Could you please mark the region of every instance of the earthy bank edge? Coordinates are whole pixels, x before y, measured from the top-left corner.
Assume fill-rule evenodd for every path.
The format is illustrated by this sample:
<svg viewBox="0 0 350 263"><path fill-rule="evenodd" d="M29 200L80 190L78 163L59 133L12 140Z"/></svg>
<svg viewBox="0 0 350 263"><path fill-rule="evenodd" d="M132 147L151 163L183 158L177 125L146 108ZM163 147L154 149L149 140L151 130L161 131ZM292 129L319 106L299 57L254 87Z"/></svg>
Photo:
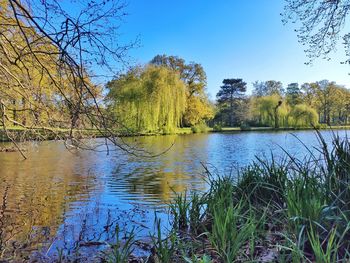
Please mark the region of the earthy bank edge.
<svg viewBox="0 0 350 263"><path fill-rule="evenodd" d="M165 236L161 234L160 220L156 220L156 233L152 237L151 255L147 258L136 258L132 255L133 233L129 234L126 243L108 254L107 261L112 262L179 262L318 262L324 263L339 262L349 262L350 258L350 143L348 138L342 139L335 136L331 145L327 145L318 132L320 147L317 155L311 151L309 156L301 160L295 158L286 152L286 157L278 160L273 156L268 160L257 159L249 165L233 174L225 176L213 174L207 169L206 174L210 187L206 193L178 194L169 207L173 217L169 220L172 227Z"/></svg>
<svg viewBox="0 0 350 263"><path fill-rule="evenodd" d="M180 135L198 133L221 133L238 132L261 131L283 131L306 130L315 130L311 127L303 127L295 128L287 127L283 128L263 127L224 127L219 129L207 128L198 132L192 128L179 128L175 131L171 133L127 133L123 132L117 135L121 137L155 136L170 135ZM7 130L15 141L38 140L52 140L66 138L70 130L64 129L53 129L53 131L46 129L40 128L28 130L18 127L8 128ZM106 136L98 130L90 129L91 130L84 129L86 130L79 130L75 131L82 137L91 138L103 138ZM322 126L317 129L324 130L338 130L343 129L345 130L350 129L350 126ZM8 142L10 141L5 131L0 129L0 142Z"/></svg>

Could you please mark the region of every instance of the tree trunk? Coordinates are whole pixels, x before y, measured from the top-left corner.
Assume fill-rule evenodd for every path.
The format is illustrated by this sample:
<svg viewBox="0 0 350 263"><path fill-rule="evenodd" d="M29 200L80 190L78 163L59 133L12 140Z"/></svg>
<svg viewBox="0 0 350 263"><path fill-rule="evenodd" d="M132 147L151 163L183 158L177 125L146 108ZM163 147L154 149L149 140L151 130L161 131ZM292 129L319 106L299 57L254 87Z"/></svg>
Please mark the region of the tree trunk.
<svg viewBox="0 0 350 263"><path fill-rule="evenodd" d="M13 120L16 122L17 122L17 114L16 103L16 99L13 99L12 103L13 105ZM17 124L18 123L13 123L14 126L17 126Z"/></svg>
<svg viewBox="0 0 350 263"><path fill-rule="evenodd" d="M231 92L230 105L230 127L233 127L233 113L234 115L233 110L233 95Z"/></svg>
<svg viewBox="0 0 350 263"><path fill-rule="evenodd" d="M277 129L279 128L279 124L278 113L278 108L281 106L282 102L283 101L279 101L274 110L274 113L275 117L274 115L275 123L274 128Z"/></svg>
<svg viewBox="0 0 350 263"><path fill-rule="evenodd" d="M25 127L26 123L26 101L23 97L22 99L23 116L22 123Z"/></svg>

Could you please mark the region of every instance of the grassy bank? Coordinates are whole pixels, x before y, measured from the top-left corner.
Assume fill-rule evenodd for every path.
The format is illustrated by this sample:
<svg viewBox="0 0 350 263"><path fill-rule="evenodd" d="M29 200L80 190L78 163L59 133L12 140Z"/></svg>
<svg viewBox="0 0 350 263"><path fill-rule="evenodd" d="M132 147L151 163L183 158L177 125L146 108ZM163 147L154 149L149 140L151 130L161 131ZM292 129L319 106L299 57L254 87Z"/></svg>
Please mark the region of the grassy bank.
<svg viewBox="0 0 350 263"><path fill-rule="evenodd" d="M261 131L283 131L306 130L314 130L314 127L300 127L296 128L288 127L283 127L276 129L272 127L220 127L220 129L207 127L206 126L198 128L196 127L191 127L177 128L176 130L169 133L159 133L155 132L139 133L132 133L120 132L116 131L116 135L123 137L151 136L170 135L181 135L197 133L223 133L238 132ZM21 127L10 127L6 129L11 135L11 137L17 141L32 140L50 140L66 138L70 130L66 129L50 128L41 128L25 129ZM106 135L95 129L86 129L84 130L79 130L73 131L80 136L88 138L95 137L104 137ZM350 129L350 126L322 126L318 129L325 130ZM8 137L3 129L0 126L0 142L5 142L9 141Z"/></svg>
<svg viewBox="0 0 350 263"><path fill-rule="evenodd" d="M246 131L284 131L303 130L313 130L316 128L312 127L282 127L275 129L277 128L269 127L221 127L223 128L217 130L212 128L208 128L209 133L210 132L227 132ZM340 125L336 125L338 126L323 126L317 127L317 129L322 130L333 130L346 129L350 129L350 126Z"/></svg>
<svg viewBox="0 0 350 263"><path fill-rule="evenodd" d="M22 127L18 126L11 127L7 127L6 132L4 130L0 125L0 142L6 142L10 141L10 140L7 134L9 134L12 139L16 141L39 140L52 140L59 139L68 138L71 130L67 129L55 128L38 128L26 129ZM85 129L83 130L73 130L73 134L78 137L104 137L98 130L94 129Z"/></svg>
<svg viewBox="0 0 350 263"><path fill-rule="evenodd" d="M162 236L160 229L160 222L156 221L159 231L152 239L152 254L146 262L263 262L318 262L322 263L341 262L350 262L350 142L335 137L332 145L327 145L320 136L320 148L316 155L310 151L310 156L302 160L296 159L286 153L286 158L278 161L273 158L268 161L258 159L248 166L231 175L226 176L214 175L207 170L209 189L206 193L179 194L170 205L171 221L172 227L166 236Z"/></svg>
<svg viewBox="0 0 350 263"><path fill-rule="evenodd" d="M189 198L184 195L179 195L171 206L171 210L174 217L172 233L178 237L173 245L172 262L247 262L350 262L350 187L350 141L334 138L333 145L327 146L320 136L321 146L319 150L320 156L310 155L308 159L298 160L290 156L279 162L273 159L271 161L257 160L247 167L238 171L236 176L223 176L208 174L210 188L208 192L203 194L192 194ZM163 257L161 251L158 256Z"/></svg>

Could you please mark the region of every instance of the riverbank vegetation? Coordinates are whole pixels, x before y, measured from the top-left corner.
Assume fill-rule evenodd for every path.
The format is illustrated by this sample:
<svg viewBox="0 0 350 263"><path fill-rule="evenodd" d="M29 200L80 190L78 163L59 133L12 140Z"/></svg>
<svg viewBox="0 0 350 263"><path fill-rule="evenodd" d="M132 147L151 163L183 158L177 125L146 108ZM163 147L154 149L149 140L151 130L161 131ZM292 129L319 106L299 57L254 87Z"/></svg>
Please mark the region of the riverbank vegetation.
<svg viewBox="0 0 350 263"><path fill-rule="evenodd" d="M227 80L224 80L224 84L217 95L218 100L217 105L217 114L212 122L224 126L268 126L276 128L283 127L292 127L297 128L315 126L347 125L349 121L350 107L350 91L342 86L327 80L319 81L312 83L304 83L300 87L298 83L290 83L285 90L281 82L273 80L253 83L253 90L252 95L248 96L243 93L246 89L246 84L240 79L235 79L238 84L229 86L231 90L227 90Z"/></svg>
<svg viewBox="0 0 350 263"><path fill-rule="evenodd" d="M218 132L224 127L239 127L243 130L248 130L252 127L267 127L287 129L314 128L312 127L323 128L333 126L345 126L349 125L350 109L350 91L342 86L327 80L303 84L299 87L299 83L290 83L285 90L282 83L274 80L254 83L252 95L247 95L247 84L241 79L225 79L218 93L216 102L211 102L205 91L205 81L194 92L191 82L186 84L178 68L164 64L155 66L151 64L142 68L136 68L108 83L107 88L109 92L106 99L111 119L121 120L132 132L147 133L173 133L177 128L190 127L195 132L200 132L208 130L205 126L209 126ZM161 81L159 76L165 72L172 74L173 78ZM180 58L174 57L160 56L163 58L184 61ZM153 78L146 77L149 71L153 71ZM159 114L170 117L166 120L159 118ZM168 83L174 78L176 79L177 85ZM162 99L151 93L156 91ZM166 94L162 94L166 90L168 90ZM172 117L175 112L176 118ZM181 108L175 108L181 105Z"/></svg>
<svg viewBox="0 0 350 263"><path fill-rule="evenodd" d="M136 67L110 81L106 86L108 93L105 100L111 121L110 124L113 129L115 123L123 123L125 129L132 133L159 133L163 134L172 133L178 128L191 127L193 132L203 132L209 130L204 126L208 126L219 132L222 127L240 127L244 130L248 130L252 127L271 127L275 129L296 128L294 129L318 127L345 126L349 125L350 109L350 91L344 87L331 81L325 80L302 84L290 83L285 88L280 81L271 80L267 81L257 81L253 83L253 90L251 95L247 95L247 83L240 79L224 79L219 91L216 96L216 101L211 101L206 91L206 73L200 64L192 62L188 64L181 58L173 56L157 55L150 63L142 67Z"/></svg>
<svg viewBox="0 0 350 263"><path fill-rule="evenodd" d="M26 1L22 2L0 1L1 14L0 49L1 60L0 69L1 84L0 93L0 126L8 139L16 141L10 130L17 127L29 131L22 136L25 139L50 137L70 140L79 146L79 138L89 137L89 133L76 132L89 129L93 129L113 143L121 147L127 147L117 140L119 135L160 134L176 133L179 128L189 128L194 132L203 132L208 130L205 125L218 131L223 127L241 127L244 131L253 127L294 128L316 127L348 124L350 111L350 91L334 82L326 80L300 84L294 83L284 86L277 80L255 81L251 95L247 93L247 85L243 79L235 78L224 79L215 101L207 94L207 77L203 66L197 62L188 62L178 56L164 55L157 55L146 65L134 67L117 75L111 68L110 60L122 62L126 51L136 43L118 45L118 49L111 49L113 36L111 32L117 31L118 24L104 23L106 19L122 19L124 5L115 1L90 3L78 7L83 15L79 18L69 17L60 4L55 1L42 7L40 1L34 5ZM97 65L115 76L107 85L97 84L98 76L92 73L92 67ZM57 17L57 23L48 23L48 17ZM61 129L70 130L66 133L56 132ZM98 16L99 11L104 11L105 16ZM46 131L49 135L41 136Z"/></svg>
<svg viewBox="0 0 350 263"><path fill-rule="evenodd" d="M206 176L210 189L204 193L183 193L178 195L170 206L172 227L165 238L160 231L153 238L153 252L146 262L309 262L348 262L350 258L349 196L350 144L348 140L335 137L331 145L327 145L319 134L320 148L316 151L310 150L310 155L301 160L287 153L285 158L277 158L273 156L268 160L257 159L249 165L225 176L211 173L207 168ZM156 226L161 227L158 219Z"/></svg>

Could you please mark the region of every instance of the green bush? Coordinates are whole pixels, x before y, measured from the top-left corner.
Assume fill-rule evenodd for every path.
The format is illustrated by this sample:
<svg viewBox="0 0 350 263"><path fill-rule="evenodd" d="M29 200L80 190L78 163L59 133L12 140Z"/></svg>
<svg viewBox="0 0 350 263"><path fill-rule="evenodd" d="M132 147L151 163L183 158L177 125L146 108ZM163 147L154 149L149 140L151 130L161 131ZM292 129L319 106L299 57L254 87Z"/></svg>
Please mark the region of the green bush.
<svg viewBox="0 0 350 263"><path fill-rule="evenodd" d="M192 132L195 133L204 133L208 131L208 128L206 124L205 123L201 123L199 124L198 124L194 126L191 127Z"/></svg>
<svg viewBox="0 0 350 263"><path fill-rule="evenodd" d="M240 128L242 131L246 131L251 130L251 128L249 124L247 123L242 123L240 127Z"/></svg>
<svg viewBox="0 0 350 263"><path fill-rule="evenodd" d="M215 124L213 127L213 131L217 132L222 131L222 126L218 124Z"/></svg>
<svg viewBox="0 0 350 263"><path fill-rule="evenodd" d="M299 105L295 105L291 111L288 116L288 122L289 126L296 127L296 128L305 127L309 127L317 124L318 122L318 115L316 111L308 106L303 104L297 104Z"/></svg>

